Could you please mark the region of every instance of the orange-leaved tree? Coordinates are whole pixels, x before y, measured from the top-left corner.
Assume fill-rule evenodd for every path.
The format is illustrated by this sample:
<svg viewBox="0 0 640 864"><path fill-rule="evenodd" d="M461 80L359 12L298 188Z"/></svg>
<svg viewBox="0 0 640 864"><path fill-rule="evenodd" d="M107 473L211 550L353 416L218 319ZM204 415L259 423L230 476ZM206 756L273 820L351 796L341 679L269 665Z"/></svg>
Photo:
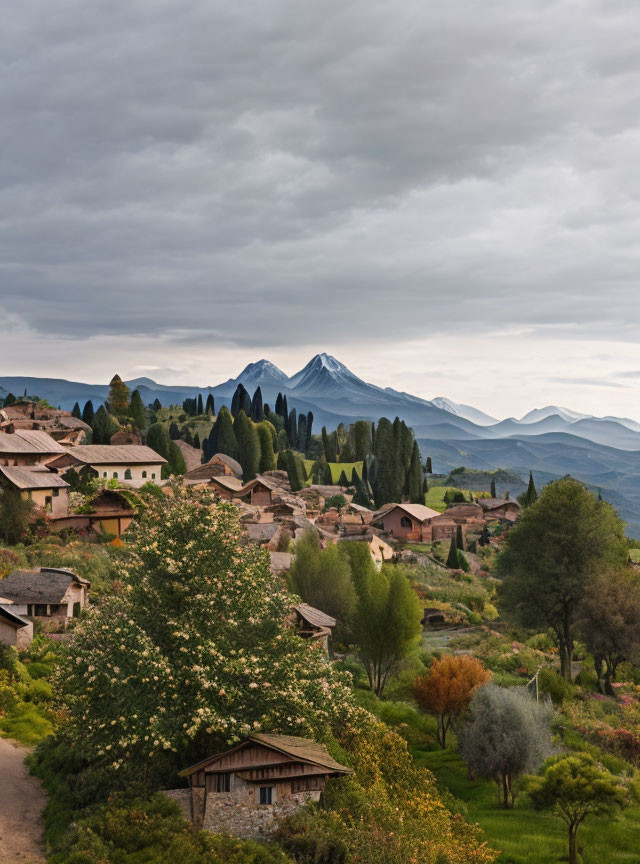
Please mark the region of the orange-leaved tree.
<svg viewBox="0 0 640 864"><path fill-rule="evenodd" d="M454 720L466 711L474 691L491 679L492 675L477 658L469 655L445 655L440 659L434 658L429 674L418 678L413 687L413 695L420 707L437 718L437 738L441 746L445 748L447 732Z"/></svg>

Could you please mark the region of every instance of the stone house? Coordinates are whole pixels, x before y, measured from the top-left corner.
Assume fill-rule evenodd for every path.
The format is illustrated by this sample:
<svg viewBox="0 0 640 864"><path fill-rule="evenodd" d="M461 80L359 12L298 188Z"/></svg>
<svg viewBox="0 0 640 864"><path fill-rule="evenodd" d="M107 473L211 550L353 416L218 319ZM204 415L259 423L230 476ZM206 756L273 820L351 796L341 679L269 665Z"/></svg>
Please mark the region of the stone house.
<svg viewBox="0 0 640 864"><path fill-rule="evenodd" d="M0 603L0 644L11 646L21 649L28 646L33 638L33 623L19 615L15 610L13 604L9 603Z"/></svg>
<svg viewBox="0 0 640 864"><path fill-rule="evenodd" d="M324 746L308 739L276 734L256 734L228 750L210 757L180 772L189 782L188 792L191 818L195 824L211 831L228 833L243 838L254 838L268 835L276 826L278 819L285 817L310 801L318 802L326 784L327 779L352 773L351 769L336 762L330 755Z"/></svg>
<svg viewBox="0 0 640 864"><path fill-rule="evenodd" d="M0 465L0 486L11 487L20 491L23 497L31 500L35 506L43 510L54 518L60 518L68 515L68 497L69 485L64 479L43 466L23 467L11 467Z"/></svg>
<svg viewBox="0 0 640 864"><path fill-rule="evenodd" d="M65 449L49 435L42 431L17 429L11 434L4 432L0 432L0 465L7 466L31 466L45 463L55 457L65 453Z"/></svg>
<svg viewBox="0 0 640 864"><path fill-rule="evenodd" d="M59 568L41 568L34 570L16 570L0 581L0 603L10 603L16 614L34 619L55 619L60 623L66 624L71 617L76 617L88 604L89 581L78 576L70 570Z"/></svg>
<svg viewBox="0 0 640 864"><path fill-rule="evenodd" d="M166 464L166 460L150 448L142 445L113 446L109 445L83 445L69 448L61 455L47 463L50 469L62 474L72 467L78 470L86 466L90 467L104 480L115 479L122 485L138 488L150 481L160 482L162 466Z"/></svg>
<svg viewBox="0 0 640 864"><path fill-rule="evenodd" d="M278 488L275 482L261 475L257 475L254 479L244 484L237 477L224 475L210 477L210 485L219 496L226 500L237 500L258 507L269 507L273 502L273 492Z"/></svg>
<svg viewBox="0 0 640 864"><path fill-rule="evenodd" d="M218 453L211 457L210 461L194 467L186 472L184 476L183 481L189 485L194 485L197 483L206 483L214 477L219 476L235 477L242 480L242 469L239 463L231 457L225 454Z"/></svg>

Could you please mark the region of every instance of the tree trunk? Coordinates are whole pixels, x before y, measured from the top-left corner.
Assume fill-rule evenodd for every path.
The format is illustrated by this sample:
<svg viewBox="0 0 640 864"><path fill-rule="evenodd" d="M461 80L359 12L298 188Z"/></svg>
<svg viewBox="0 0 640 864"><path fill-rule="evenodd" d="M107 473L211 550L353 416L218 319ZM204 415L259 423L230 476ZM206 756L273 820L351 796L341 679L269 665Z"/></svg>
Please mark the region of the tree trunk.
<svg viewBox="0 0 640 864"><path fill-rule="evenodd" d="M569 864L577 864L577 833L578 825L569 825Z"/></svg>

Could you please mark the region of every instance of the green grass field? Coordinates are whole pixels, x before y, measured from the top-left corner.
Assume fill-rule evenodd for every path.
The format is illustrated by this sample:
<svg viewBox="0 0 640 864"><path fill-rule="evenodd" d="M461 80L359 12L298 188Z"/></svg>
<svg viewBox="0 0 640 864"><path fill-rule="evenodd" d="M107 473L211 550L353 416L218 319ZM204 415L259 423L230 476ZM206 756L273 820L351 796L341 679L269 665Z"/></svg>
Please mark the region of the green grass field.
<svg viewBox="0 0 640 864"><path fill-rule="evenodd" d="M462 491L468 499L469 490L463 489L458 489L455 487L434 486L428 490L425 496L425 505L430 508L439 512L443 512L447 506L444 501L444 497L447 491Z"/></svg>
<svg viewBox="0 0 640 864"><path fill-rule="evenodd" d="M536 812L529 807L524 796L517 799L513 810L505 810L497 804L496 784L489 781L468 781L466 766L462 759L452 751L414 749L416 762L432 770L440 784L450 790L453 795L464 803L466 809L465 816L469 822L477 822L484 831L488 845L502 853L499 859L500 864L558 864L567 858L566 828L561 820L549 814ZM617 821L606 818L588 818L580 829L578 841L582 851L582 864L636 864L640 859L639 845L640 829L640 805L629 808Z"/></svg>
<svg viewBox="0 0 640 864"><path fill-rule="evenodd" d="M352 471L354 466L359 477L361 477L363 463L360 460L359 462L345 463L329 463L331 471L333 484L337 484L342 471L344 470L349 482L351 479ZM307 474L310 477L314 461L312 460L303 460Z"/></svg>

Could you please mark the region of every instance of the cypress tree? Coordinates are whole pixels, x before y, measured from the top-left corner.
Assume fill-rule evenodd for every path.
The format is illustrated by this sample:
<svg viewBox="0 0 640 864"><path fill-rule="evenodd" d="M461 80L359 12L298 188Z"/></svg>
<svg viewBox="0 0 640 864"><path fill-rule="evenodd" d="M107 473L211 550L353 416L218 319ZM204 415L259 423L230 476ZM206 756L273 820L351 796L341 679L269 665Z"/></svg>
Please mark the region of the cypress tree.
<svg viewBox="0 0 640 864"><path fill-rule="evenodd" d="M169 438L172 440L178 440L180 437L180 430L178 426L175 422L172 422L169 427Z"/></svg>
<svg viewBox="0 0 640 864"><path fill-rule="evenodd" d="M325 459L329 463L329 449L328 436L327 431L324 425L321 432L322 445Z"/></svg>
<svg viewBox="0 0 640 864"><path fill-rule="evenodd" d="M130 394L129 389L117 373L111 380L107 406L109 412L118 418L127 416L130 402Z"/></svg>
<svg viewBox="0 0 640 864"><path fill-rule="evenodd" d="M205 413L206 413L212 416L215 414L215 407L213 394L209 393L207 397L205 408Z"/></svg>
<svg viewBox="0 0 640 864"><path fill-rule="evenodd" d="M298 418L297 435L297 445L300 450L306 451L307 447L307 415L301 413Z"/></svg>
<svg viewBox="0 0 640 864"><path fill-rule="evenodd" d="M275 428L267 421L262 421L257 427L260 451L259 472L262 473L276 469L276 459L274 449L274 444Z"/></svg>
<svg viewBox="0 0 640 864"><path fill-rule="evenodd" d="M278 416L283 417L283 397L281 392L279 392L276 399L275 406L275 412Z"/></svg>
<svg viewBox="0 0 640 864"><path fill-rule="evenodd" d="M85 404L83 409L82 416L82 421L91 426L93 421L94 415L94 410L93 405L91 400L88 400Z"/></svg>
<svg viewBox="0 0 640 864"><path fill-rule="evenodd" d="M491 498L496 498L496 487L495 480L493 477L491 480L490 488L490 492Z"/></svg>
<svg viewBox="0 0 640 864"><path fill-rule="evenodd" d="M284 394L282 402L282 415L286 429L287 424L289 415L287 398Z"/></svg>
<svg viewBox="0 0 640 864"><path fill-rule="evenodd" d="M425 472L423 480L423 494L425 497L429 490L427 475Z"/></svg>
<svg viewBox="0 0 640 864"><path fill-rule="evenodd" d="M423 477L422 467L419 450L417 443L414 440L410 461L409 469L407 479L407 491L410 503L420 503L424 504Z"/></svg>
<svg viewBox="0 0 640 864"><path fill-rule="evenodd" d="M169 441L168 466L163 466L168 474L176 476L184 474L186 471L186 465L182 453L175 443L175 441Z"/></svg>
<svg viewBox="0 0 640 864"><path fill-rule="evenodd" d="M430 456L428 456L426 462L426 470L427 474L431 474L433 473L432 466L432 460Z"/></svg>
<svg viewBox="0 0 640 864"><path fill-rule="evenodd" d="M352 469L350 485L356 488L360 486L361 481L355 466Z"/></svg>
<svg viewBox="0 0 640 864"><path fill-rule="evenodd" d="M371 480L375 503L378 508L385 504L397 500L396 491L398 484L394 432L393 426L388 419L383 417L378 424L375 437L375 455L377 466L375 477Z"/></svg>
<svg viewBox="0 0 640 864"><path fill-rule="evenodd" d="M162 405L159 399L157 398L156 398L153 403L153 409L155 412L159 411L162 407Z"/></svg>
<svg viewBox="0 0 640 864"><path fill-rule="evenodd" d="M147 414L139 392L137 389L132 392L129 413L134 425L139 431L143 431L148 426Z"/></svg>
<svg viewBox="0 0 640 864"><path fill-rule="evenodd" d="M306 433L305 452L309 451L311 445L312 429L314 416L312 411L307 412L306 427Z"/></svg>
<svg viewBox="0 0 640 864"><path fill-rule="evenodd" d="M261 422L264 418L263 400L260 386L258 386L254 393L251 405L251 412L250 412L252 419L256 422Z"/></svg>
<svg viewBox="0 0 640 864"><path fill-rule="evenodd" d="M299 456L297 459L295 453L291 450L287 450L284 454L286 468L290 485L293 492L299 491L303 485L303 478L299 463Z"/></svg>
<svg viewBox="0 0 640 864"><path fill-rule="evenodd" d="M229 410L223 405L220 409L209 436L209 459L218 453L223 453L237 460L238 456L238 444L234 430L234 424Z"/></svg>
<svg viewBox="0 0 640 864"><path fill-rule="evenodd" d="M5 398L3 403L4 407L8 407L12 405L16 402L16 398L13 393L9 392Z"/></svg>
<svg viewBox="0 0 640 864"><path fill-rule="evenodd" d="M71 413L73 417L77 418L78 419L82 419L82 416L79 404L78 402L75 402Z"/></svg>
<svg viewBox="0 0 640 864"><path fill-rule="evenodd" d="M202 393L199 393L197 399L197 414L201 416L204 412Z"/></svg>
<svg viewBox="0 0 640 864"><path fill-rule="evenodd" d="M234 423L233 429L238 447L238 458L243 470L243 478L246 483L255 477L258 471L260 462L260 444L257 430L255 425L248 416L245 411L241 409Z"/></svg>
<svg viewBox="0 0 640 864"><path fill-rule="evenodd" d="M236 418L241 410L249 417L251 413L251 398L242 383L239 383L233 396L231 407L231 413L234 418Z"/></svg>
<svg viewBox="0 0 640 864"><path fill-rule="evenodd" d="M459 569L458 549L455 535L451 536L451 541L446 566L451 569Z"/></svg>
<svg viewBox="0 0 640 864"><path fill-rule="evenodd" d="M201 444L199 434L196 430L196 432L193 438L193 442L192 446L196 449L201 449Z"/></svg>
<svg viewBox="0 0 640 864"><path fill-rule="evenodd" d="M530 475L528 487L526 494L526 506L530 506L532 504L537 500L538 496L533 477L531 470Z"/></svg>
<svg viewBox="0 0 640 864"><path fill-rule="evenodd" d="M107 411L104 405L100 405L93 418L92 427L92 442L95 444L109 444L111 436L117 431L117 424Z"/></svg>
<svg viewBox="0 0 640 864"><path fill-rule="evenodd" d="M345 488L349 486L349 482L345 472L344 469L341 472L338 482L338 485Z"/></svg>
<svg viewBox="0 0 640 864"><path fill-rule="evenodd" d="M458 524L456 532L456 545L459 550L464 550L464 539L463 535L462 526Z"/></svg>
<svg viewBox="0 0 640 864"><path fill-rule="evenodd" d="M287 433L291 448L295 448L298 446L297 433L297 412L295 408L293 408L289 415L287 427Z"/></svg>

